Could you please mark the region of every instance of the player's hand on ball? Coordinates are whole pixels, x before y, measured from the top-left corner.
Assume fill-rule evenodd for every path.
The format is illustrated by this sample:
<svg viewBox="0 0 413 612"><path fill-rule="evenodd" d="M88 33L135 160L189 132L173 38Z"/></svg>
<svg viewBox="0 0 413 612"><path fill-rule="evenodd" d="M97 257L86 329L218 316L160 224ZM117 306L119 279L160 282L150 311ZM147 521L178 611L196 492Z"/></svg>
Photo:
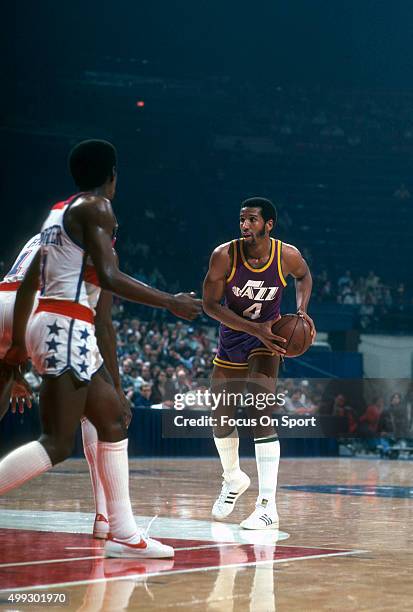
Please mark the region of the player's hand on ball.
<svg viewBox="0 0 413 612"><path fill-rule="evenodd" d="M179 293L172 296L172 302L169 308L169 311L176 316L191 321L201 314L202 308L202 300L194 298L196 294L193 292L188 293Z"/></svg>
<svg viewBox="0 0 413 612"><path fill-rule="evenodd" d="M316 336L316 330L314 322L310 316L304 311L300 309L298 310L297 311L297 315L298 315L305 319L308 323L310 327L311 332L310 330L312 341L312 343L314 343Z"/></svg>
<svg viewBox="0 0 413 612"><path fill-rule="evenodd" d="M283 356L287 351L281 346L287 341L283 337L275 335L272 331L272 326L277 322L279 318L276 319L271 320L261 323L257 323L258 331L255 335L268 349L272 351L274 355L278 355Z"/></svg>

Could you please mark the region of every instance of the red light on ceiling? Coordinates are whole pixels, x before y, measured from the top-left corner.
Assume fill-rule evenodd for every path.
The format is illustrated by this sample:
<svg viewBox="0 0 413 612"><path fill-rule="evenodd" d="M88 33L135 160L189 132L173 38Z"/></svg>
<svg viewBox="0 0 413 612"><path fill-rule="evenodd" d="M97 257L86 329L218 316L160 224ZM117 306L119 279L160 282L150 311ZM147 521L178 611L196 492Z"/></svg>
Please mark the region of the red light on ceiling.
<svg viewBox="0 0 413 612"><path fill-rule="evenodd" d="M136 102L136 106L139 108L143 108L145 106L145 102L143 100L139 100Z"/></svg>

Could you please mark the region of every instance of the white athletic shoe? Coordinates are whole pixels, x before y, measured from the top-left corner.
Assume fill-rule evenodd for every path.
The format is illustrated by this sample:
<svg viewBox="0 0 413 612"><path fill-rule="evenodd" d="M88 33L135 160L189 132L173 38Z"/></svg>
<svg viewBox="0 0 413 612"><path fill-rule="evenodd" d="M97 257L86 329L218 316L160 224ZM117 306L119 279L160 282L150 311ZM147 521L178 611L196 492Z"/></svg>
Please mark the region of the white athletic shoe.
<svg viewBox="0 0 413 612"><path fill-rule="evenodd" d="M217 521L222 520L229 516L233 510L236 502L243 492L244 493L250 485L250 479L247 474L241 472L239 479L230 481L224 480L220 494L214 504L212 510L212 517Z"/></svg>
<svg viewBox="0 0 413 612"><path fill-rule="evenodd" d="M279 529L279 519L275 505L270 506L261 504L256 504L256 507L252 514L246 519L239 524L241 528L252 530Z"/></svg>
<svg viewBox="0 0 413 612"><path fill-rule="evenodd" d="M109 535L104 547L104 555L108 558L116 558L147 559L151 558L155 559L170 558L174 558L174 550L171 546L165 545L156 540L141 534L141 538L139 542L135 544L130 544Z"/></svg>
<svg viewBox="0 0 413 612"><path fill-rule="evenodd" d="M108 536L109 532L109 523L107 519L104 515L100 514L96 514L93 529L93 538L106 540Z"/></svg>

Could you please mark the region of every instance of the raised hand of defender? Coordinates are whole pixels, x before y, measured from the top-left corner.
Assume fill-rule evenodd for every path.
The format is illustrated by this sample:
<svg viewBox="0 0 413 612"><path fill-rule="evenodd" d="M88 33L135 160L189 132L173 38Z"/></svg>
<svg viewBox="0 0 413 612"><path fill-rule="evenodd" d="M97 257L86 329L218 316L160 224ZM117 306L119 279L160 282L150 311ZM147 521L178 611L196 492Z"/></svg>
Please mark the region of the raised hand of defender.
<svg viewBox="0 0 413 612"><path fill-rule="evenodd" d="M169 311L176 316L190 321L194 319L201 314L202 308L202 300L194 298L196 294L193 292L188 293L179 293L174 295L171 306L169 307Z"/></svg>
<svg viewBox="0 0 413 612"><path fill-rule="evenodd" d="M253 334L265 345L265 347L272 351L273 354L283 356L287 351L281 346L287 341L283 337L275 335L272 331L272 326L278 321L280 317L278 318L261 323L256 323L257 329L257 333Z"/></svg>

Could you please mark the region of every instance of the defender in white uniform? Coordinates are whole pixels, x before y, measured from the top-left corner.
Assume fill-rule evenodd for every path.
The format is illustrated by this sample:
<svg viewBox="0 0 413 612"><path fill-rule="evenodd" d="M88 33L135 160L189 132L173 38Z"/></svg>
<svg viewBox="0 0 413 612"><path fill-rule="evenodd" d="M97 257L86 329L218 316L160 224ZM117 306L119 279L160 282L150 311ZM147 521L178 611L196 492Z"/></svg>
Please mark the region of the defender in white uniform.
<svg viewBox="0 0 413 612"><path fill-rule="evenodd" d="M104 550L107 557L159 558L174 556L174 549L148 537L136 527L130 501L126 429L121 402L112 382L105 374L95 336L94 317L101 285L105 291L136 302L168 310L177 316L192 320L201 312L201 302L191 294L173 295L153 289L121 272L112 247L113 234L117 226L111 203L116 191L116 151L110 143L95 140L80 143L71 152L69 162L72 175L81 193L54 206L42 227L40 253L34 258L17 293L13 326L13 343L5 358L5 362L14 365L22 363L27 355L26 341L36 367L44 377L40 397L40 409L42 420L42 434L39 440L16 449L0 462L0 495L20 485L70 456L79 419L84 415L95 425L98 435L97 451L99 471L105 491L110 531ZM40 273L40 299L35 312L30 319L30 308L38 287ZM95 400L89 401L92 392Z"/></svg>
<svg viewBox="0 0 413 612"><path fill-rule="evenodd" d="M28 351L36 368L41 375L58 376L70 369L80 381L89 381L103 363L97 344L94 323L95 310L101 291L92 262L83 249L70 238L64 228L64 214L83 194L73 196L66 201L56 204L52 209L41 230L41 260L40 295L37 307L28 325L26 338Z"/></svg>
<svg viewBox="0 0 413 612"><path fill-rule="evenodd" d="M27 270L40 247L40 234L35 234L24 246L17 257L11 269L5 276L2 282L0 282L0 359L2 359L10 347L12 338L12 331L13 315L16 293L21 284ZM34 308L38 307L36 298Z"/></svg>
<svg viewBox="0 0 413 612"><path fill-rule="evenodd" d="M29 267L40 248L41 240L41 235L36 233L23 247L13 264L11 269L0 283L0 359L2 359L11 345L12 337L13 317L16 293ZM97 435L96 428L86 418L82 418L82 437L85 456L87 460L90 472L95 503L95 520L93 528L93 536L100 539L106 539L109 529L104 491L99 475L96 457ZM120 380L116 378L118 368L116 358L114 362L115 369L108 367L114 380L118 380L120 386ZM97 279L89 273L90 283L96 283ZM38 308L38 295L36 295L33 310ZM101 293L96 286L95 293ZM19 402L23 402L19 395ZM5 415L0 414L0 419ZM113 328L110 321L113 333Z"/></svg>

